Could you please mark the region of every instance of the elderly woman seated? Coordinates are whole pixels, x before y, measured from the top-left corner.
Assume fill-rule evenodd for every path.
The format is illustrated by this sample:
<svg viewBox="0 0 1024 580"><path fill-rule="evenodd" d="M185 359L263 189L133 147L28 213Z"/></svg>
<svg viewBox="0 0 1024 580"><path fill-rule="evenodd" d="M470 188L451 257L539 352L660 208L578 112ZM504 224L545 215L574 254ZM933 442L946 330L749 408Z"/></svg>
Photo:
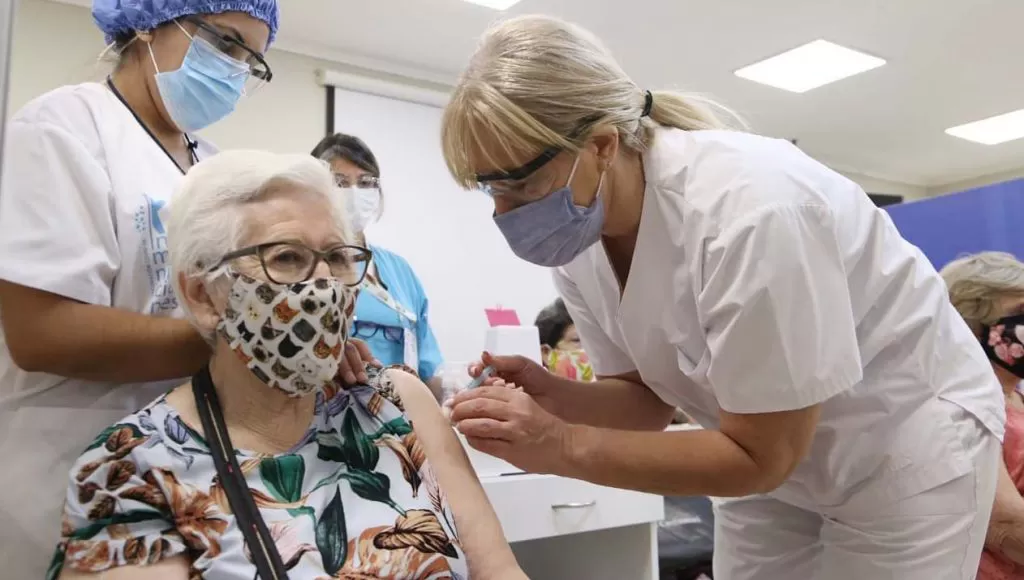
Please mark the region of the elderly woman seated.
<svg viewBox="0 0 1024 580"><path fill-rule="evenodd" d="M523 579L522 574L463 449L427 387L414 375L395 369L371 372L369 384L343 390L333 382L351 323L356 289L362 283L371 252L354 245L330 171L323 163L308 156L234 150L198 163L188 174L164 215L175 289L183 310L213 346L212 360L193 379L97 435L71 470L60 542L49 577L164 580L385 578L400 579Z"/></svg>
<svg viewBox="0 0 1024 580"><path fill-rule="evenodd" d="M1024 578L1024 500L1021 495L1024 490L1024 401L1020 388L1024 375L1024 264L1008 253L984 252L953 261L940 271L949 289L951 301L978 337L1003 388L1006 404L1007 421L1003 447L1004 464L1001 469L993 511L977 578L981 580L1006 580Z"/></svg>

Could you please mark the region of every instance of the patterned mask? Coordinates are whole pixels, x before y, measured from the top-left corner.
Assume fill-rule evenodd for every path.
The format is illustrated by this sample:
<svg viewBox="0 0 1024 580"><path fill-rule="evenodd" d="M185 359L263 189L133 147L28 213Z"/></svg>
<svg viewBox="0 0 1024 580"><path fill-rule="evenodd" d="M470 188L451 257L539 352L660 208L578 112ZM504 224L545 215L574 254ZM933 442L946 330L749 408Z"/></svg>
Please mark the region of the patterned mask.
<svg viewBox="0 0 1024 580"><path fill-rule="evenodd" d="M355 290L332 278L322 278L289 285L274 284L237 274L229 295L228 306L217 328L230 346L257 377L266 384L297 397L309 394L335 379L354 311Z"/></svg>
<svg viewBox="0 0 1024 580"><path fill-rule="evenodd" d="M552 349L545 362L549 371L556 375L578 381L589 382L594 380L594 373L588 357L583 350L568 350Z"/></svg>
<svg viewBox="0 0 1024 580"><path fill-rule="evenodd" d="M982 345L989 359L1024 381L1024 315L1015 315L1002 318L990 327L984 327L982 331Z"/></svg>

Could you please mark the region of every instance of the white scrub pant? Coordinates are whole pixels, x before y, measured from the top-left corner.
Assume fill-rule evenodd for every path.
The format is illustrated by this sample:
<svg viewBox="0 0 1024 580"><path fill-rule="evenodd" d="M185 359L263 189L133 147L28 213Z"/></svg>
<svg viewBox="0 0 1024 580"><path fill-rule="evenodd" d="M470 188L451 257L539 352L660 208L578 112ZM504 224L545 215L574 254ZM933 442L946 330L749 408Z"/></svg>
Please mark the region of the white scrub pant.
<svg viewBox="0 0 1024 580"><path fill-rule="evenodd" d="M977 573L995 494L998 462L1002 461L1001 444L996 437L971 418L976 431L964 434L965 427L959 425L965 447L973 459L974 471L923 492L868 512L829 508L826 515L803 509L766 496L756 496L723 501L715 509L714 579L723 580L974 580Z"/></svg>

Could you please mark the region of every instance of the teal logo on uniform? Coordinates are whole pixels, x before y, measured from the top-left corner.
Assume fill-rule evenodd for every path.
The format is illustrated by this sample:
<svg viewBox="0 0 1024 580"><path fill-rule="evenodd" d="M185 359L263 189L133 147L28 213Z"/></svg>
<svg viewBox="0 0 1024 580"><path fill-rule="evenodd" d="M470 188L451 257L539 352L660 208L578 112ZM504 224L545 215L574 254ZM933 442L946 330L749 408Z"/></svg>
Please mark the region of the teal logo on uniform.
<svg viewBox="0 0 1024 580"><path fill-rule="evenodd" d="M155 200L144 195L145 202L139 206L134 215L135 228L140 237L141 248L140 257L148 278L150 290L147 312L158 315L171 313L179 307L171 285L165 228L160 218L159 213L166 203L164 200Z"/></svg>
<svg viewBox="0 0 1024 580"><path fill-rule="evenodd" d="M161 200L150 200L149 204L150 210L150 223L151 221L153 231L160 235L165 235L165 231L159 215L160 210L166 205L166 202Z"/></svg>

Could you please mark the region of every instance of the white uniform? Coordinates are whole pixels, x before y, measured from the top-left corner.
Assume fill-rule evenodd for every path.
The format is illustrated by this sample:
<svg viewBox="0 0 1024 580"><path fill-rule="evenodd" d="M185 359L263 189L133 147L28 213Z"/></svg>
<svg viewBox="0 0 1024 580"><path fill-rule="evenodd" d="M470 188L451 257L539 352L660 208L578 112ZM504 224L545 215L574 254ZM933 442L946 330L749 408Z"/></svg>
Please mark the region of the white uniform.
<svg viewBox="0 0 1024 580"><path fill-rule="evenodd" d="M885 212L875 207L859 186L812 160L788 142L733 132L690 132L662 129L644 157L646 192L634 257L623 294L600 243L555 273L554 277L597 373L610 376L638 369L646 385L667 402L681 407L706 428L718 428L718 412L761 413L798 409L821 403L821 419L809 454L783 486L768 495L724 502L717 511L715 580L760 579L974 579L992 505L1005 416L1001 391L981 346L949 302L944 283L920 251L902 239Z"/></svg>
<svg viewBox="0 0 1024 580"><path fill-rule="evenodd" d="M169 281L165 234L157 210L167 201L182 177L181 172L106 85L90 83L60 88L35 99L16 114L8 124L0 205L0 279L85 302L159 316L180 315ZM59 515L71 463L97 432L158 396L174 383L114 385L21 371L13 362L0 329L0 523L0 560L4 578L42 578L60 533ZM199 158L213 151L200 143Z"/></svg>

